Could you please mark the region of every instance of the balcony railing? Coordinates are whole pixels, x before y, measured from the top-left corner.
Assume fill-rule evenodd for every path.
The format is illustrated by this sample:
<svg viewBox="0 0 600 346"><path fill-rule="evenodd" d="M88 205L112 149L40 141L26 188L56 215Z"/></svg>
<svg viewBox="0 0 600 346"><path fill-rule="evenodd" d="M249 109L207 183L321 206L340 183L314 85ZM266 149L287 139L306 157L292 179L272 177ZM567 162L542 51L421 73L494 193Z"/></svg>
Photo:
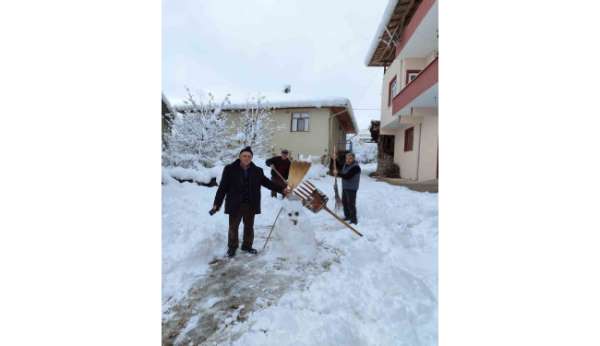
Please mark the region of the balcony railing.
<svg viewBox="0 0 600 346"><path fill-rule="evenodd" d="M438 58L436 57L430 64L423 69L419 75L395 96L392 101L392 114L395 114L402 109L420 95L438 82Z"/></svg>

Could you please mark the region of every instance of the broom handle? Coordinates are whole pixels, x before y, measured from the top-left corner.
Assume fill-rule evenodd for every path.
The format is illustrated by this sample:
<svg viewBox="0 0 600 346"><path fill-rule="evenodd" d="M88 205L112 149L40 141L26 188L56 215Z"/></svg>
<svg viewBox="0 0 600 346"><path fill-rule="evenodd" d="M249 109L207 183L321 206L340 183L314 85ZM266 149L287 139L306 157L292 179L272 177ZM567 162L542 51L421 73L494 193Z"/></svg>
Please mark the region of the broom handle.
<svg viewBox="0 0 600 346"><path fill-rule="evenodd" d="M277 173L278 176L284 181L286 185L289 185L287 181L278 171L275 167L274 165L271 165L272 170Z"/></svg>
<svg viewBox="0 0 600 346"><path fill-rule="evenodd" d="M362 237L363 235L342 219L333 212L326 206L323 206L323 209L327 211L329 213L340 222L353 231L358 235Z"/></svg>
<svg viewBox="0 0 600 346"><path fill-rule="evenodd" d="M283 209L283 207L281 207L277 215L273 224L266 240L261 251L262 253L266 247L267 244L269 240L275 225L279 216Z"/></svg>

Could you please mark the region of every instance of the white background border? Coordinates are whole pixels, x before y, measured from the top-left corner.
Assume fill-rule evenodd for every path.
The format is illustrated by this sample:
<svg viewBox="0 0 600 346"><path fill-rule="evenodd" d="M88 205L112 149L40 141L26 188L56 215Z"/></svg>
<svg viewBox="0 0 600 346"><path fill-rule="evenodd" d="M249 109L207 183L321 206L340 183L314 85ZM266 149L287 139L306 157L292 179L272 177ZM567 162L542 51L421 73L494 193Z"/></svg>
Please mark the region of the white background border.
<svg viewBox="0 0 600 346"><path fill-rule="evenodd" d="M0 197L0 249L3 344L119 345L160 344L160 36L160 3L156 1L32 1L0 4L2 123ZM486 2L441 1L440 12L440 345L567 345L600 344L597 314L599 310L598 249L599 144L597 10L591 2L506 1Z"/></svg>

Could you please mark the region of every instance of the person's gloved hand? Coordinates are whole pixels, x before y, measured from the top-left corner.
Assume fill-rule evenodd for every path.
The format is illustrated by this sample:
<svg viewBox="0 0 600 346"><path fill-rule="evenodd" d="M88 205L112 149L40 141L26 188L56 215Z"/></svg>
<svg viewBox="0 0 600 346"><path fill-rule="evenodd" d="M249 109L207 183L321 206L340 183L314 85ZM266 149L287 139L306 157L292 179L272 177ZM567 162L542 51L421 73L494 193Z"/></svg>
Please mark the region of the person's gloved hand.
<svg viewBox="0 0 600 346"><path fill-rule="evenodd" d="M214 215L219 209L219 207L215 205L213 205L213 207L209 212L210 215Z"/></svg>

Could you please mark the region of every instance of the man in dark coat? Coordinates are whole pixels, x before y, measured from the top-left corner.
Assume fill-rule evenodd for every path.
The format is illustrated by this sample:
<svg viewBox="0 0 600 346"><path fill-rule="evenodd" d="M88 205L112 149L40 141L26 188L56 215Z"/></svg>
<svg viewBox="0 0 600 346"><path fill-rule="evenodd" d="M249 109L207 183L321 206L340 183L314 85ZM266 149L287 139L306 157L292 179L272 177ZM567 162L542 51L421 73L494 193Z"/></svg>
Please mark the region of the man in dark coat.
<svg viewBox="0 0 600 346"><path fill-rule="evenodd" d="M289 159L289 153L287 149L281 150L281 156L275 156L267 160L266 161L266 166L271 167L271 179L275 184L286 187L286 184L276 172L276 171L280 173L286 180L288 179L291 162ZM277 193L275 190L271 190L271 197L276 197Z"/></svg>
<svg viewBox="0 0 600 346"><path fill-rule="evenodd" d="M342 177L342 200L345 218L346 221L350 221L351 224L357 224L356 198L360 180L361 168L355 160L355 157L353 153L346 153L345 162L337 176Z"/></svg>
<svg viewBox="0 0 600 346"><path fill-rule="evenodd" d="M271 190L274 190L285 195L289 192L288 189L277 185L272 182L264 175L263 170L252 163L253 154L250 147L246 147L241 151L238 159L224 168L219 186L216 194L211 212L213 213L219 210L225 198L225 213L229 215L228 251L227 256L234 257L239 244L238 234L239 224L243 218L244 226L243 240L241 249L252 254L256 254L257 250L252 247L254 235L254 231L253 227L255 215L261 213L261 185Z"/></svg>

